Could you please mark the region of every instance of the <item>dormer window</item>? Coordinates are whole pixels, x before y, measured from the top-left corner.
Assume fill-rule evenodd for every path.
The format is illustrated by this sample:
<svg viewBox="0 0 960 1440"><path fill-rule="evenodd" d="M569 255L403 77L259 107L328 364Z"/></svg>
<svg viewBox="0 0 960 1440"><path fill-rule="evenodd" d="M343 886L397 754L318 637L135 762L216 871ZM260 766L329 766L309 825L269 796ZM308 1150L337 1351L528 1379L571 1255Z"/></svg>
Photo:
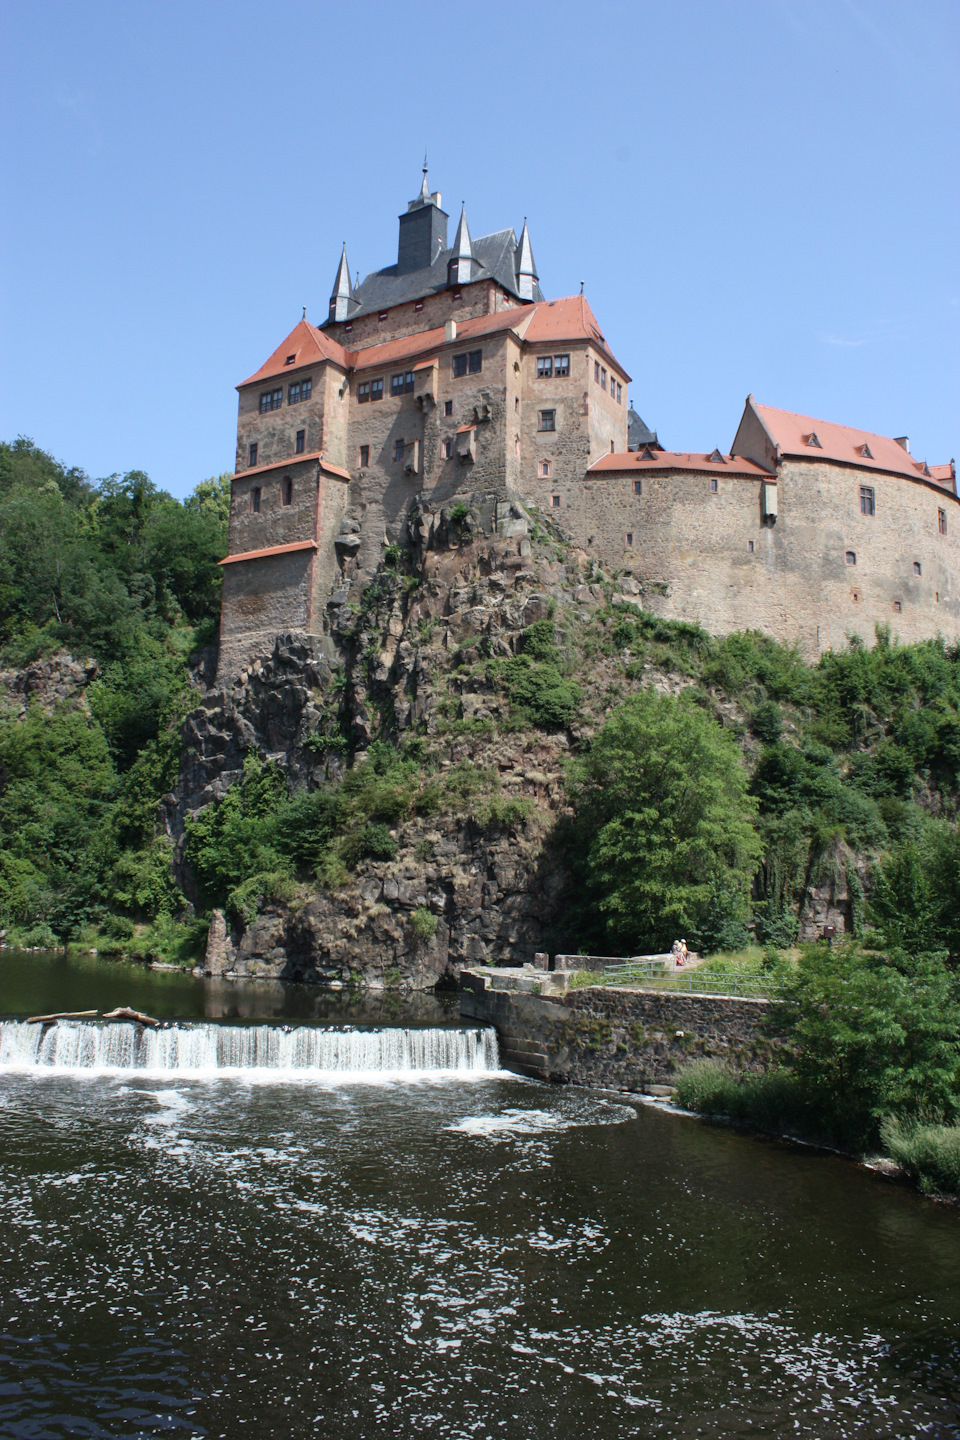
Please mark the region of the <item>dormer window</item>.
<svg viewBox="0 0 960 1440"><path fill-rule="evenodd" d="M823 448L815 432L811 432L808 436L805 437L805 442L808 447L817 448Z"/></svg>
<svg viewBox="0 0 960 1440"><path fill-rule="evenodd" d="M285 360L285 365L290 365L295 363L296 357L296 353L288 355Z"/></svg>
<svg viewBox="0 0 960 1440"><path fill-rule="evenodd" d="M868 444L865 443L858 447L858 452L862 458L874 459L873 455Z"/></svg>

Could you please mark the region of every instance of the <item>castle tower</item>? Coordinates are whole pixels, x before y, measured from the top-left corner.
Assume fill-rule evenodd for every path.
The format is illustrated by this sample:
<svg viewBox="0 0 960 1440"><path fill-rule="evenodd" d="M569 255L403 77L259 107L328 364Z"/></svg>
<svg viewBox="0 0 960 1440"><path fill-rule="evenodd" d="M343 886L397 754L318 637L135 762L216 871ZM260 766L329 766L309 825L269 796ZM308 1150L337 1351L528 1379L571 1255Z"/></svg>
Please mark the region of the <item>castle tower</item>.
<svg viewBox="0 0 960 1440"><path fill-rule="evenodd" d="M538 298L538 276L531 245L526 217L525 216L521 236L516 249L515 269L518 295L524 300L533 300Z"/></svg>
<svg viewBox="0 0 960 1440"><path fill-rule="evenodd" d="M448 284L453 285L460 285L471 282L474 277L475 264L470 234L466 216L464 201L454 242L452 256L448 263Z"/></svg>
<svg viewBox="0 0 960 1440"><path fill-rule="evenodd" d="M345 321L358 306L355 291L351 281L345 241L329 304L329 319L335 321Z"/></svg>
<svg viewBox="0 0 960 1440"><path fill-rule="evenodd" d="M397 274L403 275L432 265L440 252L447 247L447 214L442 210L440 192L430 193L427 183L427 168L424 164L422 187L417 198L408 203L407 212L399 217L399 232Z"/></svg>

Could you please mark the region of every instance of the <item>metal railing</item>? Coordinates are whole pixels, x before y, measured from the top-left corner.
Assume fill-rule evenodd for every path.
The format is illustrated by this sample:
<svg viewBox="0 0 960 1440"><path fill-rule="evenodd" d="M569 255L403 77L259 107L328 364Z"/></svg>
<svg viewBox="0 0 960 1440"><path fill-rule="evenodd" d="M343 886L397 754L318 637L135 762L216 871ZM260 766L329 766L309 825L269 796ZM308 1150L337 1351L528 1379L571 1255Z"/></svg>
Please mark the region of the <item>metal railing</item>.
<svg viewBox="0 0 960 1440"><path fill-rule="evenodd" d="M673 992L711 994L749 998L773 998L783 993L783 987L758 975L716 974L698 969L683 973L667 970L661 963L628 963L605 965L602 972L604 984L663 990Z"/></svg>

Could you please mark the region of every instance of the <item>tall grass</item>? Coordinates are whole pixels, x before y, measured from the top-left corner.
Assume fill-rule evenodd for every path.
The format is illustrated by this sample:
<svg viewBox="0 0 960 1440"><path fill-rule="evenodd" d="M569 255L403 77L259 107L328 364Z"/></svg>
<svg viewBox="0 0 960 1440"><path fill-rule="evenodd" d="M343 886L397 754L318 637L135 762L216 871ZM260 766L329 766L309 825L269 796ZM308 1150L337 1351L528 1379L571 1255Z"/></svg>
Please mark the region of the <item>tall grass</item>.
<svg viewBox="0 0 960 1440"><path fill-rule="evenodd" d="M943 1193L960 1194L960 1126L918 1121L908 1121L890 1117L883 1124L881 1134L885 1150L918 1184L923 1193Z"/></svg>
<svg viewBox="0 0 960 1440"><path fill-rule="evenodd" d="M703 1059L690 1062L677 1076L676 1100L684 1108L708 1115L728 1118L736 1123L776 1134L786 1134L817 1143L862 1149L871 1138L872 1122L868 1115L857 1109L838 1105L837 1098L815 1083L782 1066L775 1066L761 1073L738 1073L716 1060Z"/></svg>

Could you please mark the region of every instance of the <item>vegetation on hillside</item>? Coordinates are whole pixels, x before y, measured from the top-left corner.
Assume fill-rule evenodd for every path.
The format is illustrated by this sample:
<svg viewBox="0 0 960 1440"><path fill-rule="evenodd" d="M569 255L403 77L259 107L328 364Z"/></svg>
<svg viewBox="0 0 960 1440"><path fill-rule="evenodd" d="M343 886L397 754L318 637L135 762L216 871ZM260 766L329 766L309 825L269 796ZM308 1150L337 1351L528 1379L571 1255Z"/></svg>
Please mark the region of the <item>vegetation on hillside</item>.
<svg viewBox="0 0 960 1440"><path fill-rule="evenodd" d="M178 723L189 707L188 657L194 648L215 638L219 612L220 558L225 552L230 477L203 480L184 503L157 489L141 471L94 482L22 439L0 446L0 662L11 670L63 650L98 663L99 673L86 692L87 709L66 700L49 714L33 702L22 719L9 710L0 716L0 922L19 943L54 943L96 926L118 943L130 944L135 921L149 922L162 933L148 937L147 944L173 945L184 936L172 924L185 905L173 879L169 845L157 836L157 804L176 778L180 748Z"/></svg>

